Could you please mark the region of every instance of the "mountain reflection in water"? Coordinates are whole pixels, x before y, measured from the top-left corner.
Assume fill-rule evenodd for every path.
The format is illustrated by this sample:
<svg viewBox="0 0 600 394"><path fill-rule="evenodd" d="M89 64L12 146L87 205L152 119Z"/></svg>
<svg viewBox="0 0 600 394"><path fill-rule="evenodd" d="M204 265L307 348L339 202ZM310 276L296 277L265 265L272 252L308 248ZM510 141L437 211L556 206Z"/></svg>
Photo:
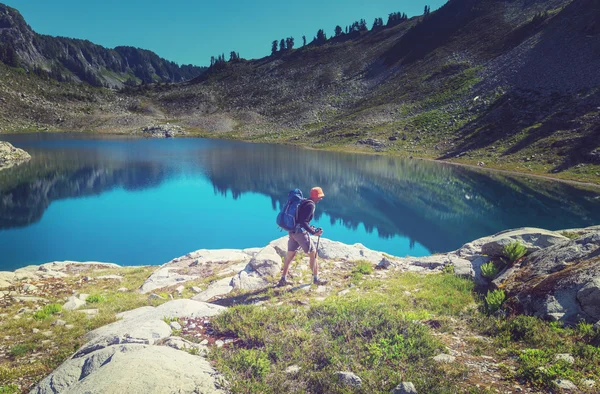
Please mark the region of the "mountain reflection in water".
<svg viewBox="0 0 600 394"><path fill-rule="evenodd" d="M515 177L426 161L309 150L295 147L199 139L156 140L76 135L7 135L2 138L29 152L33 158L29 163L0 172L0 229L26 227L41 220L46 210L53 201L99 195L116 188L132 191L142 191L160 187L167 181L181 177L209 179L216 193L225 196L230 192L234 200L249 192L269 196L272 207L245 207L249 215L274 215L290 189L299 187L306 192L315 184L322 187L327 197L318 205L316 221L329 220L332 225L340 223L353 231L363 225L367 232L376 232L380 238L407 237L412 245L419 243L432 252L448 251L459 247L465 242L506 229L526 226L553 229L581 227L600 223L600 203L597 190L579 188L568 184L532 178Z"/></svg>

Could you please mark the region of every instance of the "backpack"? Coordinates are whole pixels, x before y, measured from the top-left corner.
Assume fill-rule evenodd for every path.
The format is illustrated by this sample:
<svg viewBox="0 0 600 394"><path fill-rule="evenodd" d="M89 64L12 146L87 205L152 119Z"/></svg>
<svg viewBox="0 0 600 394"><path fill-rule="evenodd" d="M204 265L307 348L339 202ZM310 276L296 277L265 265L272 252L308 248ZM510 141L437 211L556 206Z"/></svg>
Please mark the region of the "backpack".
<svg viewBox="0 0 600 394"><path fill-rule="evenodd" d="M303 201L307 201L303 197L302 193L300 189L297 188L292 190L288 193L288 198L286 204L284 204L281 210L277 216L276 222L278 226L287 231L294 231L296 227L299 207Z"/></svg>

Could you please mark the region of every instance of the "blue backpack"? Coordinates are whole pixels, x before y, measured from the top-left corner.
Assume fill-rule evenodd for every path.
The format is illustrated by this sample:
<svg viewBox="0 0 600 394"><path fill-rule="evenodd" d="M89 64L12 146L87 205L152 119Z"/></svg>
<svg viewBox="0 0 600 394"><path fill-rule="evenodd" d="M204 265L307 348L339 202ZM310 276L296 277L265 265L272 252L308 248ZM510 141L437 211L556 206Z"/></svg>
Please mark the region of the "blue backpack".
<svg viewBox="0 0 600 394"><path fill-rule="evenodd" d="M297 188L292 190L288 194L288 199L286 203L282 208L281 212L277 216L276 222L278 226L287 231L292 231L296 228L298 212L300 204L305 200L302 193L300 189Z"/></svg>

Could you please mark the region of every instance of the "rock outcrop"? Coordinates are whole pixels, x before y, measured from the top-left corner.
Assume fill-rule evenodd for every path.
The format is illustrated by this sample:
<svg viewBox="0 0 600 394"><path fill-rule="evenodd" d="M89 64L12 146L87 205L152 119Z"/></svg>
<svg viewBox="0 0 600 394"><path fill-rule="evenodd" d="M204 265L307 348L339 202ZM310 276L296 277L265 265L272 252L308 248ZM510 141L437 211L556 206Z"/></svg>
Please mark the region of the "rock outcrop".
<svg viewBox="0 0 600 394"><path fill-rule="evenodd" d="M569 323L576 323L582 319L592 323L600 322L600 231L594 231L574 240L551 246L533 253L517 264L508 268L493 281L494 286L505 290L508 297L507 305L515 312L537 316L545 319L560 320Z"/></svg>
<svg viewBox="0 0 600 394"><path fill-rule="evenodd" d="M11 144L4 141L0 141L0 170L14 166L30 160L31 156L23 150L15 147Z"/></svg>
<svg viewBox="0 0 600 394"><path fill-rule="evenodd" d="M123 392L140 393L144 392L187 393L224 393L217 381L218 374L204 357L191 354L183 350L179 350L170 342L183 342L181 338L171 337L172 329L163 319L168 318L193 318L214 316L226 308L191 300L175 300L156 307L144 307L119 314L121 320L90 332L86 337L88 341L77 352L37 385L31 392L36 394L57 393L114 393Z"/></svg>
<svg viewBox="0 0 600 394"><path fill-rule="evenodd" d="M171 138L177 136L185 135L185 132L181 126L168 124L151 125L143 128L141 133L145 136L164 138Z"/></svg>

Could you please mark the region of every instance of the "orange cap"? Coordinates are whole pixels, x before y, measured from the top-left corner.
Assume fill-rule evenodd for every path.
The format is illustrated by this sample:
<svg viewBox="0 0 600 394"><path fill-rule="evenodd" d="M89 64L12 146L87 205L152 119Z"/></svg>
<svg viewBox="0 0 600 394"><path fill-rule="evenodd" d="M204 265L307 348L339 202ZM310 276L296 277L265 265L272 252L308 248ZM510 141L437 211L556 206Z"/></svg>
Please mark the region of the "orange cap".
<svg viewBox="0 0 600 394"><path fill-rule="evenodd" d="M323 197L325 196L321 188L319 187L313 187L310 191L310 198L316 198Z"/></svg>

